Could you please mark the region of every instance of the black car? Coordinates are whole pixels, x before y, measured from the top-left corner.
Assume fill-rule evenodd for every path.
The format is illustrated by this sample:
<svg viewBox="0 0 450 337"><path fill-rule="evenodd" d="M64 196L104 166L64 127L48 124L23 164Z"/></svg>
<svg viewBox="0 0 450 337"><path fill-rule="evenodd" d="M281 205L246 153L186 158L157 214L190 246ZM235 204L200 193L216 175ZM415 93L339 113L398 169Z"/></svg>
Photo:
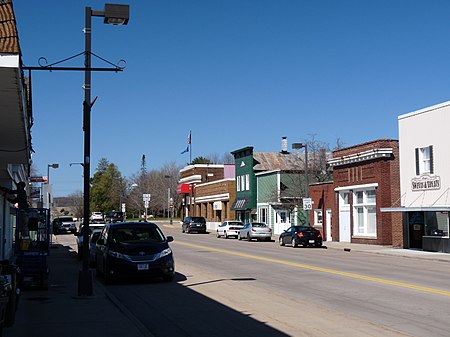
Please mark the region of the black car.
<svg viewBox="0 0 450 337"><path fill-rule="evenodd" d="M135 276L142 277L146 276L157 277L162 277L164 281L172 281L175 273L173 253L168 243L173 241L173 237L169 236L166 238L161 230L156 224L149 222L128 222L124 223L110 223L105 225L96 244L96 273L102 275L106 284L115 279Z"/></svg>
<svg viewBox="0 0 450 337"><path fill-rule="evenodd" d="M279 242L280 246L284 246L286 244L290 244L294 248L301 244L304 247L311 246L318 247L322 247L322 236L320 231L312 227L308 226L292 226L280 234L279 238Z"/></svg>
<svg viewBox="0 0 450 337"><path fill-rule="evenodd" d="M203 217L197 217L193 216L195 217L186 217L183 222L182 225L182 232L185 233L197 232L198 233L203 232L201 233L206 233L206 219Z"/></svg>
<svg viewBox="0 0 450 337"><path fill-rule="evenodd" d="M112 212L107 213L105 217L105 222L109 223L120 222L124 221L124 213L119 211L110 211Z"/></svg>

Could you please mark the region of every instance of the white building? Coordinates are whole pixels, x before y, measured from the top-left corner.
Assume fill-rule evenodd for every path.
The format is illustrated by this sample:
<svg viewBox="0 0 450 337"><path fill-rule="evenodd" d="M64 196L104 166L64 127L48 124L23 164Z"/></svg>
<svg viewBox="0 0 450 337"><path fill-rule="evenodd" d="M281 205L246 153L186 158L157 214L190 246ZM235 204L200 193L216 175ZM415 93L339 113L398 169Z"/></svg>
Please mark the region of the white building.
<svg viewBox="0 0 450 337"><path fill-rule="evenodd" d="M400 157L400 176L401 196L400 207L393 206L389 211L399 211L403 212L404 239L406 248L423 248L424 250L450 252L449 235L450 187L450 101L402 115L398 117Z"/></svg>

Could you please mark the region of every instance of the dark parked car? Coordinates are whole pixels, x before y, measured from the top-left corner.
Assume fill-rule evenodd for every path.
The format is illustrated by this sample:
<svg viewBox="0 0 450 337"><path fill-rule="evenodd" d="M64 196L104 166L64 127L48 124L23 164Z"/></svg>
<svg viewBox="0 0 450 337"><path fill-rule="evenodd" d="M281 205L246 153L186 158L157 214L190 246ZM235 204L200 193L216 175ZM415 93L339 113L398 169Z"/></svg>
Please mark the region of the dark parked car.
<svg viewBox="0 0 450 337"><path fill-rule="evenodd" d="M321 247L322 245L322 236L319 230L309 226L292 226L280 234L279 238L279 242L280 246L284 246L286 244L290 244L294 248L301 244L304 247L310 246Z"/></svg>
<svg viewBox="0 0 450 337"><path fill-rule="evenodd" d="M147 276L162 277L164 281L172 281L175 273L173 253L168 243L173 241L173 237L169 236L166 238L161 230L156 224L149 222L129 222L125 223L110 223L105 225L96 244L96 270L98 274L102 275L106 284L117 278L136 276Z"/></svg>
<svg viewBox="0 0 450 337"><path fill-rule="evenodd" d="M124 220L124 213L122 212L117 211L113 211L108 213L107 213L105 217L105 222L110 223L119 222L123 222Z"/></svg>
<svg viewBox="0 0 450 337"><path fill-rule="evenodd" d="M53 231L54 234L69 233L76 233L77 229L76 224L72 216L61 216L59 217L54 219L52 223Z"/></svg>
<svg viewBox="0 0 450 337"><path fill-rule="evenodd" d="M206 219L203 217L186 217L183 222L182 225L182 232L185 233L197 232L198 233L203 232L201 233L206 233Z"/></svg>

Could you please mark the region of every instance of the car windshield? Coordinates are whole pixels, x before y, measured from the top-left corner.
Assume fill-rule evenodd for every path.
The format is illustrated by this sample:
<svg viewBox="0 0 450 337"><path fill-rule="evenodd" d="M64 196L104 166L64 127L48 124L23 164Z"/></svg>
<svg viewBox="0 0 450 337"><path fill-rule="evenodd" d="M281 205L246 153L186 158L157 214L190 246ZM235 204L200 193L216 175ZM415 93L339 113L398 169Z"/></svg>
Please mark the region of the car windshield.
<svg viewBox="0 0 450 337"><path fill-rule="evenodd" d="M192 217L192 221L195 222L206 223L206 222L205 218L201 217Z"/></svg>
<svg viewBox="0 0 450 337"><path fill-rule="evenodd" d="M165 240L164 236L161 231L158 227L141 227L137 228L118 228L113 231L112 235L113 241L117 243L136 242L162 242Z"/></svg>
<svg viewBox="0 0 450 337"><path fill-rule="evenodd" d="M252 227L265 227L267 226L263 223L252 223Z"/></svg>
<svg viewBox="0 0 450 337"><path fill-rule="evenodd" d="M60 217L59 220L61 222L72 222L74 221L72 217Z"/></svg>

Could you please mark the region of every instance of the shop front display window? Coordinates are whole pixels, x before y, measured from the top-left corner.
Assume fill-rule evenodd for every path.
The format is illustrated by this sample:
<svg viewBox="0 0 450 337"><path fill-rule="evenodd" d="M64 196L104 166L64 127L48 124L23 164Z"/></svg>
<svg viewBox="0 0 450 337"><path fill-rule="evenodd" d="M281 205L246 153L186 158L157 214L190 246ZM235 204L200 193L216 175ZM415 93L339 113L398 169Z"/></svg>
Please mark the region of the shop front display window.
<svg viewBox="0 0 450 337"><path fill-rule="evenodd" d="M363 236L376 237L377 233L376 228L376 190L372 188L373 189L361 190L355 191L353 195L354 227L354 236Z"/></svg>

